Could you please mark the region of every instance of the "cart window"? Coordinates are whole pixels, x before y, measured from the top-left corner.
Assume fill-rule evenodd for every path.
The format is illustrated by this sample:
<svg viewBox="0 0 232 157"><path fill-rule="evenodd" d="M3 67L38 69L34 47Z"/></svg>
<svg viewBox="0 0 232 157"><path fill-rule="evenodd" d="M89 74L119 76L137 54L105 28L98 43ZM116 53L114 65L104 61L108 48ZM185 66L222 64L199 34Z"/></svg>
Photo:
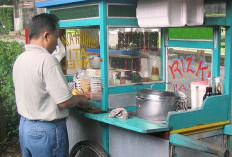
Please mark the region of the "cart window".
<svg viewBox="0 0 232 157"><path fill-rule="evenodd" d="M136 5L127 5L123 4L125 5L121 4L122 5L114 4L109 4L108 7L108 17L134 17L135 19L136 15Z"/></svg>
<svg viewBox="0 0 232 157"><path fill-rule="evenodd" d="M130 28L109 28L108 33L108 40L109 72L109 86L125 85L143 82L158 81L160 80L160 74L161 66L160 62L159 39L159 34L160 34L158 29L152 29ZM157 68L152 68L152 66Z"/></svg>
<svg viewBox="0 0 232 157"><path fill-rule="evenodd" d="M205 16L208 17L225 17L226 15L226 3L224 2L217 2L215 3L206 3L205 6Z"/></svg>
<svg viewBox="0 0 232 157"><path fill-rule="evenodd" d="M168 46L177 46L175 47L169 47L167 54L168 60L167 69L168 75L168 80L174 84L177 91L185 93L188 98L188 106L197 104L202 106L202 95L204 95L207 86L212 86L212 93L218 94L215 87L219 79L222 86L224 81L224 67L225 45L225 28L221 27L221 42L220 53L218 60L216 58L214 66L213 63L213 49L182 48L176 48L184 46L189 47L200 47L195 43L201 44L209 42L213 43L213 39L217 40L217 36L214 37L214 32L213 28L209 27L188 27L186 28L169 28L168 36L170 41ZM220 67L216 67L217 61L218 63ZM215 52L215 58L217 55L215 50ZM222 94L224 89L221 89Z"/></svg>
<svg viewBox="0 0 232 157"><path fill-rule="evenodd" d="M79 19L90 18L99 17L99 6L96 4L92 4L94 5L80 6L66 8L52 9L51 8L50 13L55 15L61 20L59 21L66 20L70 20Z"/></svg>
<svg viewBox="0 0 232 157"><path fill-rule="evenodd" d="M63 30L60 37L61 41L65 48L65 58L61 61L63 69L65 72L65 74L71 78L69 84L73 83L72 86L72 89L74 85L77 91L73 94L84 94L88 96L93 100L101 100L101 82L100 61L99 38L99 28L87 28L83 27L78 29L67 29Z"/></svg>
<svg viewBox="0 0 232 157"><path fill-rule="evenodd" d="M188 98L188 105L189 107L193 105L195 106L196 104L201 105L203 101L202 100L202 96L204 95L206 86L209 86L209 79L211 85L214 86L216 82L215 83L215 78L212 79L212 50L192 49L187 49L169 48L168 51L168 65L167 69L168 73L168 80L173 84L174 84L176 90L180 92L183 92ZM222 86L221 90L223 94L224 71L224 54L225 53L221 52L220 63L220 76L218 76L219 79ZM205 81L206 85L202 82Z"/></svg>

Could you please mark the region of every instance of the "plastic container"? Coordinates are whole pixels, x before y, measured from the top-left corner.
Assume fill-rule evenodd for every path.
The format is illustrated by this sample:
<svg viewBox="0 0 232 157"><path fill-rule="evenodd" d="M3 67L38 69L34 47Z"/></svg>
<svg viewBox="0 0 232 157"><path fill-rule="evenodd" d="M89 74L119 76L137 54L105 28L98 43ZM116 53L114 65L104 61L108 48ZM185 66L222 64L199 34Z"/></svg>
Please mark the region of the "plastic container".
<svg viewBox="0 0 232 157"><path fill-rule="evenodd" d="M138 20L138 23L140 27L172 27L190 25L199 25L203 24L204 14L204 1L202 0L138 0L137 5L136 15Z"/></svg>
<svg viewBox="0 0 232 157"><path fill-rule="evenodd" d="M203 96L205 95L207 85L208 85L207 81L193 81L195 82L191 82L191 108L193 109L197 109L201 107L202 105L203 100Z"/></svg>
<svg viewBox="0 0 232 157"><path fill-rule="evenodd" d="M187 17L187 22L186 24L190 26L195 25L202 25L204 21L204 1L202 0L186 0L186 5L187 9L186 7Z"/></svg>
<svg viewBox="0 0 232 157"><path fill-rule="evenodd" d="M138 0L137 5L136 15L138 20L138 23L140 27L159 27L178 26L184 26L186 23L186 15L185 0Z"/></svg>

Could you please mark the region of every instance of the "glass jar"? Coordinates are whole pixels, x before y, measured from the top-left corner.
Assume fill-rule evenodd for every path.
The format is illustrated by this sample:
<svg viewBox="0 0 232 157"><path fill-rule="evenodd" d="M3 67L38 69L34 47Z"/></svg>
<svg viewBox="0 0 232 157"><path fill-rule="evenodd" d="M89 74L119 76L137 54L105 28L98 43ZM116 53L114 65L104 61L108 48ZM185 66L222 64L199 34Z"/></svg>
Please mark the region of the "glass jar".
<svg viewBox="0 0 232 157"><path fill-rule="evenodd" d="M144 73L143 82L149 82L150 80L148 71L145 71Z"/></svg>
<svg viewBox="0 0 232 157"><path fill-rule="evenodd" d="M132 83L136 83L136 75L137 75L136 71L132 71Z"/></svg>
<svg viewBox="0 0 232 157"><path fill-rule="evenodd" d="M157 61L155 60L154 59L151 73L151 80L154 81L159 81L160 77L159 79L159 68L157 64Z"/></svg>
<svg viewBox="0 0 232 157"><path fill-rule="evenodd" d="M120 80L120 84L125 84L125 71L121 71Z"/></svg>

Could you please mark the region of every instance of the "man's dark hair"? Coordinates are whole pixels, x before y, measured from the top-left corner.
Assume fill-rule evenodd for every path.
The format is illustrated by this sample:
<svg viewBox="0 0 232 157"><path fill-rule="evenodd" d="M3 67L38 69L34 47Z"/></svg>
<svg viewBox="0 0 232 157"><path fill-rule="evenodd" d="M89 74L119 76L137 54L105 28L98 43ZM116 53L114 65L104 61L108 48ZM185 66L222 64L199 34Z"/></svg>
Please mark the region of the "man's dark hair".
<svg viewBox="0 0 232 157"><path fill-rule="evenodd" d="M58 28L58 23L59 19L54 15L52 14L42 13L44 14L40 14L33 17L30 23L29 30L30 30L29 33L29 39L36 38L38 38L45 29L46 31L46 29L52 33L56 31Z"/></svg>

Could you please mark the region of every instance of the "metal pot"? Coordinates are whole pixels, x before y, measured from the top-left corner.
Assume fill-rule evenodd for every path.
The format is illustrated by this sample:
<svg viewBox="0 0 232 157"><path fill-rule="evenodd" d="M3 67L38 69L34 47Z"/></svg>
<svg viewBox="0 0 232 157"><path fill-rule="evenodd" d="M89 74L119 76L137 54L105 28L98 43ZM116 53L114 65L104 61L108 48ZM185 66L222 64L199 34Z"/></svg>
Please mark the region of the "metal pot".
<svg viewBox="0 0 232 157"><path fill-rule="evenodd" d="M137 108L136 112L136 116L145 119L155 121L165 121L169 111L176 111L177 105L177 104L180 99L179 95L174 92L166 91L161 91L150 89L143 89L139 91L138 90L138 94L136 98L136 104Z"/></svg>
<svg viewBox="0 0 232 157"><path fill-rule="evenodd" d="M95 69L99 69L100 67L101 58L98 56L93 56L95 55L89 57L89 59L91 68Z"/></svg>

